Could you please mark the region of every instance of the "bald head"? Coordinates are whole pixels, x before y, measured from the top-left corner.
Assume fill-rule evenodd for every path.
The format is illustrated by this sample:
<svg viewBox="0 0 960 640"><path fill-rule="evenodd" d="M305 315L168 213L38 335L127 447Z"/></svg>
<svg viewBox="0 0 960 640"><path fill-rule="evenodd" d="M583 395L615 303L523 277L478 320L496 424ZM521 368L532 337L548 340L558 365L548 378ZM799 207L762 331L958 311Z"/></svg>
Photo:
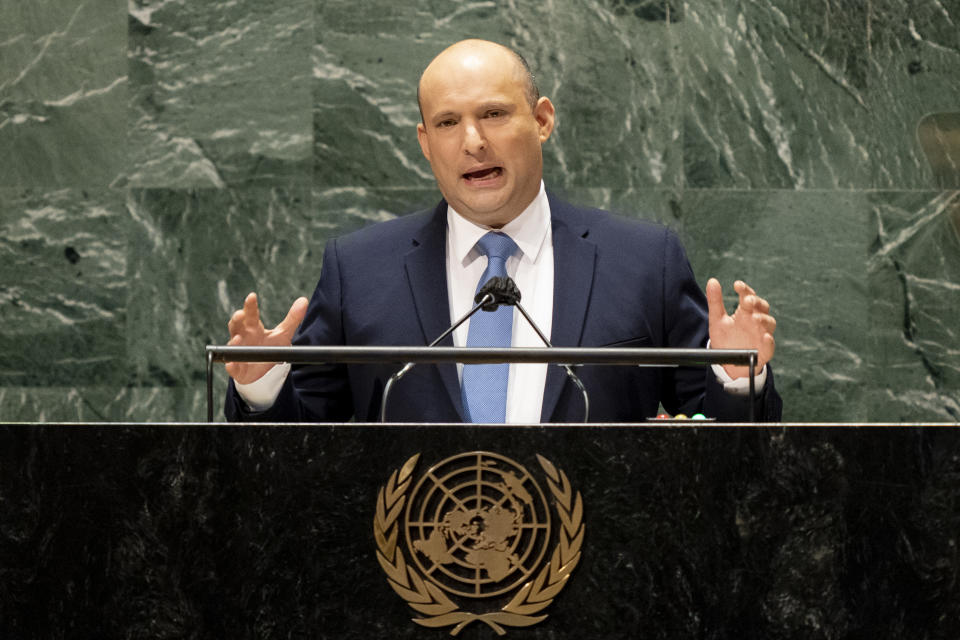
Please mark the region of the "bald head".
<svg viewBox="0 0 960 640"><path fill-rule="evenodd" d="M490 57L501 60L505 67L511 67L517 82L522 85L523 92L531 108L535 107L540 95L534 76L526 60L517 52L507 47L494 42L477 39L468 39L453 44L436 56L421 74L417 89L417 97L422 123L424 120L422 94L425 82L429 84L432 75L447 72L451 65L460 63L470 67L471 58Z"/></svg>

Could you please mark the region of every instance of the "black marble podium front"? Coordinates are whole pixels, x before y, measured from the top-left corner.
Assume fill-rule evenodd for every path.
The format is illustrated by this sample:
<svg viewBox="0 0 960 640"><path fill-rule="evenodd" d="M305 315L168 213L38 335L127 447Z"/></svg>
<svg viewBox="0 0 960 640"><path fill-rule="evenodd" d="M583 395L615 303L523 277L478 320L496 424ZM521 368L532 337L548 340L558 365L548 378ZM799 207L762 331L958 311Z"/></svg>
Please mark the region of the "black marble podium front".
<svg viewBox="0 0 960 640"><path fill-rule="evenodd" d="M960 638L960 429L949 425L605 426L476 427L459 425L400 426L390 425L9 424L0 426L0 638L445 638L452 627L425 628L410 621L419 615L390 586L378 559L373 527L379 490L409 458L420 453L417 473L446 458L468 451L492 451L540 473L537 454L553 462L582 496L584 535L579 564L536 626L505 628L508 638ZM459 631L460 638L497 638L491 626L475 621Z"/></svg>

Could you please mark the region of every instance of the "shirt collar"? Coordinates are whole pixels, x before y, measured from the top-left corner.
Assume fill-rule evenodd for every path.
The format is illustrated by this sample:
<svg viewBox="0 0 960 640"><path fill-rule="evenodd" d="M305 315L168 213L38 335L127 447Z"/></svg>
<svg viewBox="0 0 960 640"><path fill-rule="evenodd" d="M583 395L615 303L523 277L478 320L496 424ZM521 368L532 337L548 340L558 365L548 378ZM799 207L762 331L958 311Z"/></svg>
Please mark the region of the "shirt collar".
<svg viewBox="0 0 960 640"><path fill-rule="evenodd" d="M503 227L500 231L510 236L518 246L522 253L521 259L535 263L538 259L550 226L550 207L542 180L539 192L525 210L518 216ZM486 226L476 224L465 218L448 205L447 217L449 238L454 257L461 266L465 266L480 256L480 252L474 250L477 241L491 229Z"/></svg>

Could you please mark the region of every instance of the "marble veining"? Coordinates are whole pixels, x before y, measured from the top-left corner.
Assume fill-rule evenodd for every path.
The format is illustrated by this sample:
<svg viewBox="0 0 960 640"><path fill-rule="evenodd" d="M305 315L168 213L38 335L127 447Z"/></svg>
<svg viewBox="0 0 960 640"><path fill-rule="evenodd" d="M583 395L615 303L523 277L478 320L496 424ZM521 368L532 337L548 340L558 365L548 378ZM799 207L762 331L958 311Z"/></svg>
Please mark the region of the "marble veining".
<svg viewBox="0 0 960 640"><path fill-rule="evenodd" d="M395 2L318 1L193 3L176 0L40 0L28 3L0 0L0 322L0 417L27 420L185 420L205 415L202 346L224 341L226 318L250 290L260 291L269 321L281 318L293 298L313 292L325 242L335 235L436 203L438 192L415 138L419 71L442 47L463 37L486 37L519 48L558 110L558 128L544 149L546 186L571 200L666 224L681 234L698 278L748 279L771 300L780 320L775 368L790 420L957 420L960 389L957 372L958 246L960 7L956 1L658 0Z"/></svg>

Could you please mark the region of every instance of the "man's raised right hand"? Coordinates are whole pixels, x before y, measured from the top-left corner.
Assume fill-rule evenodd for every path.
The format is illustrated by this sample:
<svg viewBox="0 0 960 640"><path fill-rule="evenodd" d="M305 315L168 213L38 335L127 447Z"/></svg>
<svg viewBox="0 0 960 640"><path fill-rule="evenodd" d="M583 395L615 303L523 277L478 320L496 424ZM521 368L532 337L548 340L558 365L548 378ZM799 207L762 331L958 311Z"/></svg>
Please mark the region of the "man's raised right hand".
<svg viewBox="0 0 960 640"><path fill-rule="evenodd" d="M271 330L266 330L261 321L256 293L250 293L246 298L242 309L235 311L227 324L230 335L228 346L290 346L293 335L305 316L308 304L307 298L301 297L294 302L283 321ZM226 372L239 384L249 384L259 379L277 363L247 362L227 362Z"/></svg>

